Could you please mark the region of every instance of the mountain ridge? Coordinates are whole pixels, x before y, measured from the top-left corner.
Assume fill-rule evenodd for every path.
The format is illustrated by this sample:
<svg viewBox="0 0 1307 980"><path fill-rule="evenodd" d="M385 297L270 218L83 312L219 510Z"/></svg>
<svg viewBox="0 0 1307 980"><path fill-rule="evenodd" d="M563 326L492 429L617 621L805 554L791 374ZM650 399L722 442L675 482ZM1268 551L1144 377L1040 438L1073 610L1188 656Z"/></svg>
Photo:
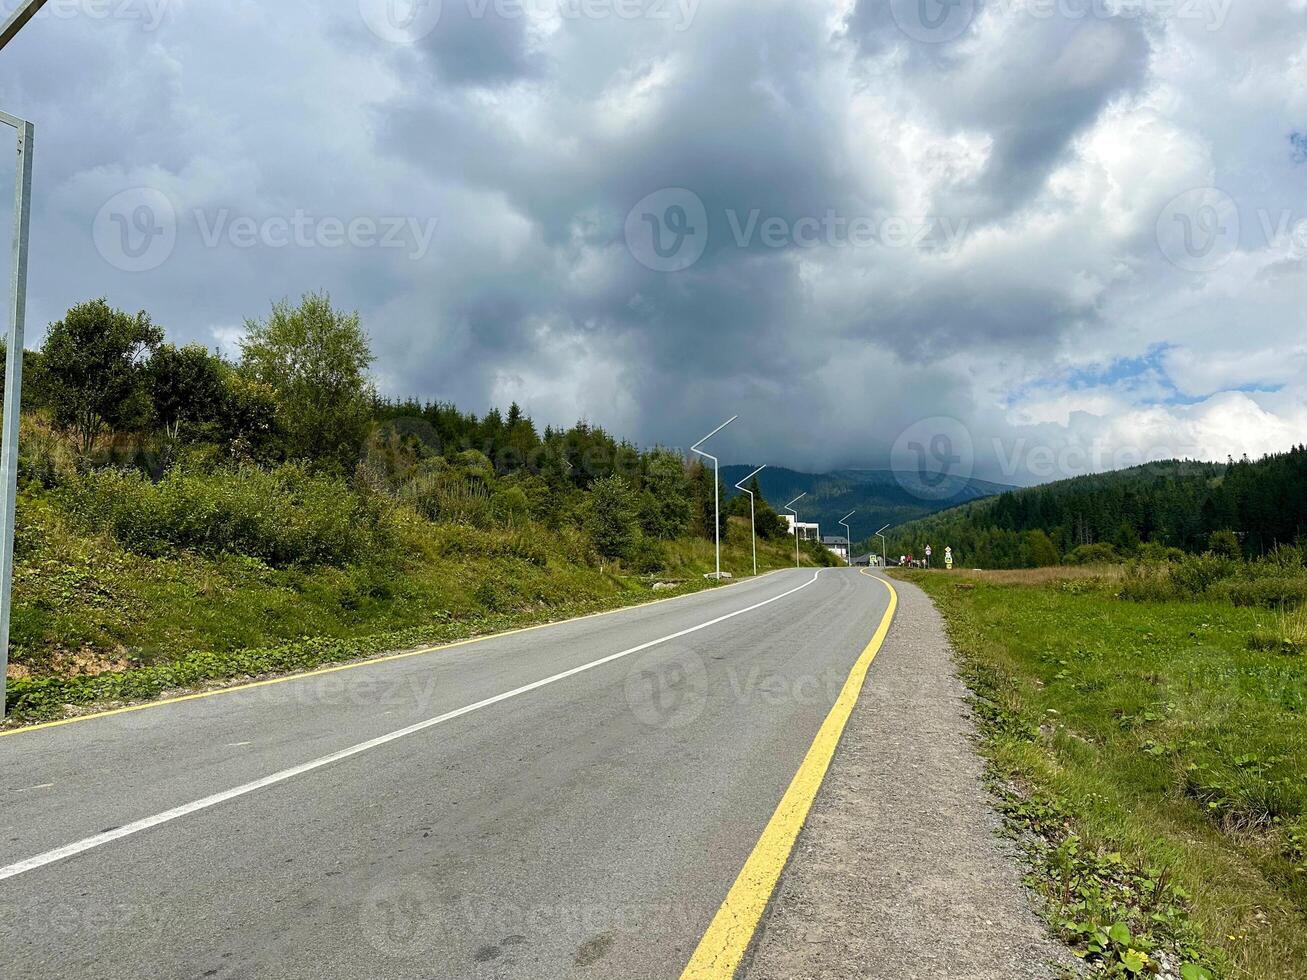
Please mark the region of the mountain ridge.
<svg viewBox="0 0 1307 980"><path fill-rule="evenodd" d="M858 511L853 523L855 540L864 539L884 523L896 524L914 520L967 503L1004 493L1019 488L972 478L947 477L932 486L916 475L890 470L844 468L822 473L809 473L784 467L768 467L758 475L759 484L768 502L779 511L785 503L801 493L808 495L796 506L801 520L820 522L823 534L841 535L843 530L836 522L851 510ZM721 468L721 477L729 497L738 494L735 484L751 473L757 466L733 464Z"/></svg>

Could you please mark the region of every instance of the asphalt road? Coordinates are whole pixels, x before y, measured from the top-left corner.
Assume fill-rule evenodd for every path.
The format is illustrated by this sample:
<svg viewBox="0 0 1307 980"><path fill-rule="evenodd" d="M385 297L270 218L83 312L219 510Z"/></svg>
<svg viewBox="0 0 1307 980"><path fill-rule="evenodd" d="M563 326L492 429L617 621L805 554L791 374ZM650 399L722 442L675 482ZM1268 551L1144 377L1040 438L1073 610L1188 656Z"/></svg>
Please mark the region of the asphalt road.
<svg viewBox="0 0 1307 980"><path fill-rule="evenodd" d="M18 977L677 977L743 865L885 609L889 591L851 569L786 571L721 590L408 658L0 738L0 976Z"/></svg>

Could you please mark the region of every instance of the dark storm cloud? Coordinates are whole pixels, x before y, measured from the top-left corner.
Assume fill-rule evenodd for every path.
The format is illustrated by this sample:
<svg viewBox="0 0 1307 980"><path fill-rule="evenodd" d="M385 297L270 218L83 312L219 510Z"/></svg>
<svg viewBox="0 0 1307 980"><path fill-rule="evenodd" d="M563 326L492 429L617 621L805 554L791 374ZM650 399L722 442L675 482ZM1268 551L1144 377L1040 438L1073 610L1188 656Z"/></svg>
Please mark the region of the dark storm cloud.
<svg viewBox="0 0 1307 980"><path fill-rule="evenodd" d="M456 85L502 85L539 74L543 68L543 58L532 50L528 31L529 21L526 16L501 16L496 14L490 0L456 0L443 5L438 28L421 41L421 49L430 61L439 80Z"/></svg>
<svg viewBox="0 0 1307 980"><path fill-rule="evenodd" d="M996 461L1024 438L1045 445L1091 440L1204 445L1219 456L1253 426L1269 444L1307 419L1300 361L1263 352L1296 349L1306 327L1291 270L1302 266L1291 232L1306 215L1291 134L1303 131L1307 102L1297 81L1306 9L1300 0L1212 10L1211 21L1110 16L1103 5L989 2L947 39L923 42L907 21L914 4L804 0L693 0L645 5L565 4L448 0L416 31L367 18L377 2L175 5L157 27L76 17L34 25L0 62L0 104L36 118L40 148L32 300L34 328L90 294L149 311L178 338L232 344L245 317L263 315L270 301L321 287L364 315L385 392L449 399L477 412L515 397L546 423L587 418L643 443L686 444L736 410L746 418L722 440L726 454L799 466L886 465L896 436L920 418L943 415L967 420L986 477L1020 479ZM141 187L165 195L176 209L176 245L159 266L128 273L101 254L91 232L106 203ZM1239 248L1202 254L1199 266L1159 244L1169 201L1212 184L1244 210ZM314 224L395 217L431 231L408 234L402 247L277 247L265 229L300 212ZM666 191L702 208L703 241L679 271L660 271L630 234L670 215ZM1076 370L1136 356L1164 341L1172 346L1155 385L1065 386ZM1192 406L1149 401L1150 388L1201 392ZM257 228L252 245L211 229L243 219ZM674 245L691 229L679 217L664 227ZM1270 378L1279 388L1266 396L1237 390ZM1262 211L1286 240L1268 242Z"/></svg>

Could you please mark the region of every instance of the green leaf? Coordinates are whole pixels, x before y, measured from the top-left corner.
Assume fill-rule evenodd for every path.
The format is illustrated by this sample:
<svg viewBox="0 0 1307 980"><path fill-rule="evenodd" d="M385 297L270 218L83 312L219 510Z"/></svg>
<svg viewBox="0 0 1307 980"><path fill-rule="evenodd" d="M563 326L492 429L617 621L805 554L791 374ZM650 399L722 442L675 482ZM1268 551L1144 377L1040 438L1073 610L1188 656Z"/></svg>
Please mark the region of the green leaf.
<svg viewBox="0 0 1307 980"><path fill-rule="evenodd" d="M1182 980L1214 980L1210 971L1200 965L1191 963L1186 963L1181 966L1180 973Z"/></svg>
<svg viewBox="0 0 1307 980"><path fill-rule="evenodd" d="M1115 943L1121 946L1129 946L1132 936L1128 927L1125 923L1117 922L1109 929L1109 937Z"/></svg>
<svg viewBox="0 0 1307 980"><path fill-rule="evenodd" d="M1139 973L1146 965L1148 961L1146 955L1139 951L1130 948L1122 957L1122 965L1131 973Z"/></svg>

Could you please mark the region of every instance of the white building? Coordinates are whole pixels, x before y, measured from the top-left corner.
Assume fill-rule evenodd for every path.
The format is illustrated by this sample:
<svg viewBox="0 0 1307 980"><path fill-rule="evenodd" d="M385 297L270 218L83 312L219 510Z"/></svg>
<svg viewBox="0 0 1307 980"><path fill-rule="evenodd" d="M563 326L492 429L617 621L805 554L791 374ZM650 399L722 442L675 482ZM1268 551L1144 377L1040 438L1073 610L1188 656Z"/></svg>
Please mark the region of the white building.
<svg viewBox="0 0 1307 980"><path fill-rule="evenodd" d="M848 561L849 554L847 538L840 536L824 536L822 540L823 545L840 559L844 561Z"/></svg>
<svg viewBox="0 0 1307 980"><path fill-rule="evenodd" d="M800 540L821 540L820 527L819 523L798 522L797 526ZM793 515L785 514L783 516L787 524L787 532L792 535L795 533L796 523Z"/></svg>

